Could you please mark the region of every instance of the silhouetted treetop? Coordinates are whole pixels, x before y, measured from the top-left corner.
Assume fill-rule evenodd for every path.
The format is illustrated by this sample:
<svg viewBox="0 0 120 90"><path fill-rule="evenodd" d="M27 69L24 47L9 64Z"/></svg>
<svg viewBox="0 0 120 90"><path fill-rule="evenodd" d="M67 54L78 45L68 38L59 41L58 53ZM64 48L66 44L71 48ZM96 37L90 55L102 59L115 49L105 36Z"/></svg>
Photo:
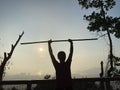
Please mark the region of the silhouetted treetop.
<svg viewBox="0 0 120 90"><path fill-rule="evenodd" d="M86 9L93 8L97 10L93 11L90 15L84 15L84 19L86 19L89 23L88 27L87 28L91 31L95 32L96 30L96 32L103 31L107 31L108 29L109 33L113 34L116 38L120 38L120 17L116 17L110 16L108 15L108 11L114 7L115 4L116 6L116 2L113 0L78 0L80 5L83 6L81 7Z"/></svg>
<svg viewBox="0 0 120 90"><path fill-rule="evenodd" d="M106 11L107 11L112 8L114 7L112 6L116 5L116 2L114 0L78 0L80 5L82 5L82 8L88 9L89 8L93 8L100 9L101 7L102 5L103 7Z"/></svg>

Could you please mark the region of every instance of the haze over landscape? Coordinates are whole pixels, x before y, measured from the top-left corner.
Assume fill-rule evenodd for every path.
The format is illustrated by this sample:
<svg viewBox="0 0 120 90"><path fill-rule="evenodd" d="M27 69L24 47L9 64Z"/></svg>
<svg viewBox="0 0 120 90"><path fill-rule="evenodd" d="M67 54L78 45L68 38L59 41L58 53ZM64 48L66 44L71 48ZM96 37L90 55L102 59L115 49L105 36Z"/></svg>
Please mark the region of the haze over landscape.
<svg viewBox="0 0 120 90"><path fill-rule="evenodd" d="M10 48L11 48L11 44L14 44L20 34L21 34L23 30L25 33L22 38L20 42L36 41L47 40L67 39L90 38L98 37L96 33L89 32L86 28L88 24L88 22L82 19L84 14L88 14L93 10L85 10L80 7L77 0L0 0L0 52L0 56L3 57L4 52L9 52ZM5 79L38 79L43 78L44 75L49 74L53 76L55 75L54 67L53 66L49 55L47 42L46 44L22 45L18 44L8 65L9 66L7 67L11 69L6 69L6 74ZM104 60L104 67L105 67L107 60L107 56L109 51L109 47L107 39L107 37L103 37L105 38L100 38L96 41L74 42L74 52L73 56L72 67L71 68L73 77L88 77L99 76L100 70L100 62ZM53 51L57 59L57 54L60 50L64 50L68 57L69 51L69 42L63 42L59 43L52 43L52 45ZM115 39L112 35L113 41L114 53L117 57L118 56L120 55L120 39ZM119 0L115 0L117 1L115 8L112 9L109 13L110 15L115 16L120 16L119 7L120 9L120 4Z"/></svg>

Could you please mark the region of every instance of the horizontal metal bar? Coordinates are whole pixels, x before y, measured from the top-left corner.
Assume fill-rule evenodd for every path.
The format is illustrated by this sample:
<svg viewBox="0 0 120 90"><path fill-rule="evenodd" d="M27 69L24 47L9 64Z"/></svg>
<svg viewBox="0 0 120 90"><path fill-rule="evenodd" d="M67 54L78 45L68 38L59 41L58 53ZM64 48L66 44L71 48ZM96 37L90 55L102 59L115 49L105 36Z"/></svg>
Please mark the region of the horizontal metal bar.
<svg viewBox="0 0 120 90"><path fill-rule="evenodd" d="M21 45L30 44L45 43L48 43L49 39L48 41L42 41L30 42L21 43ZM73 41L83 41L94 40L98 40L98 38L92 38L90 39L70 39ZM69 40L67 40L52 40L52 42L65 42Z"/></svg>
<svg viewBox="0 0 120 90"><path fill-rule="evenodd" d="M12 80L4 81L0 81L0 85L12 85L25 84L36 84L40 83L51 82L52 83L56 81L52 79L53 80ZM104 78L106 77L101 78L97 77L99 78L95 77L97 78L81 78L71 79L75 82L76 81L87 81L85 82L92 81L105 81L103 82L112 81L120 81L120 77L106 78L108 77Z"/></svg>

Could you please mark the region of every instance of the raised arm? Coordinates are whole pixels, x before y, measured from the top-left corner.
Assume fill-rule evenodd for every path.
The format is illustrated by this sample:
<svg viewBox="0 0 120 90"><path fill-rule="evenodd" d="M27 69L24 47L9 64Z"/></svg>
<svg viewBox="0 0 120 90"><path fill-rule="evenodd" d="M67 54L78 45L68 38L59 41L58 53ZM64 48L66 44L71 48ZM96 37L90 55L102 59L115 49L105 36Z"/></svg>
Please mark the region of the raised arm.
<svg viewBox="0 0 120 90"><path fill-rule="evenodd" d="M73 43L71 39L68 39L68 40L70 43L70 52L68 57L67 62L71 63L73 54Z"/></svg>
<svg viewBox="0 0 120 90"><path fill-rule="evenodd" d="M48 41L48 45L49 53L53 64L55 67L57 63L58 63L55 58L53 54L53 52L51 46L52 40L50 40Z"/></svg>

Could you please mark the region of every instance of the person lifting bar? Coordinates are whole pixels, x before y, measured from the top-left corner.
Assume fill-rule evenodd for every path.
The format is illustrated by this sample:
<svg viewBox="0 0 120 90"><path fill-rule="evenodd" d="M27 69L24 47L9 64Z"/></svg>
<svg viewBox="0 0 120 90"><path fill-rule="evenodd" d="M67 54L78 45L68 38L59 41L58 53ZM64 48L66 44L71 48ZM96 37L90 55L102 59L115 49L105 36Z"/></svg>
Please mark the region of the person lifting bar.
<svg viewBox="0 0 120 90"><path fill-rule="evenodd" d="M48 43L48 47L50 56L54 67L56 72L56 90L73 90L72 84L71 69L71 65L73 53L73 41L70 39L67 40L70 42L70 52L68 57L66 61L66 55L64 51L62 51L58 52L58 58L59 62L58 62L53 54L52 47L51 46L52 40L49 40Z"/></svg>

